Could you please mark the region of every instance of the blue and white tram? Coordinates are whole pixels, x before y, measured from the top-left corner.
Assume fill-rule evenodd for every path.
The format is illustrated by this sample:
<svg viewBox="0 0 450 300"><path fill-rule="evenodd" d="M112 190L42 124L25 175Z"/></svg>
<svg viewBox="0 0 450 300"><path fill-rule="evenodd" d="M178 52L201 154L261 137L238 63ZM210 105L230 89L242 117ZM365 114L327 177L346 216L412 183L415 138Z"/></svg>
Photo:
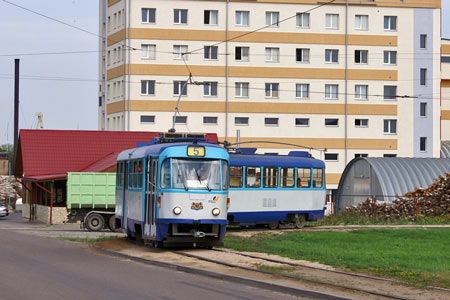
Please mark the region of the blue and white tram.
<svg viewBox="0 0 450 300"><path fill-rule="evenodd" d="M240 152L230 153L230 188L229 192L230 202L228 213L229 224L249 225L268 224L271 229L276 229L280 224L302 228L306 220L310 221L324 217L326 196L325 179L325 165L323 161L310 157L307 151L291 151L289 155L255 154L256 148L244 148Z"/></svg>
<svg viewBox="0 0 450 300"><path fill-rule="evenodd" d="M190 142L155 144L122 151L119 155L117 161L116 205L115 211L116 223L117 228L121 228L129 237L141 240L156 247L169 246L201 246L210 247L223 244L223 238L226 233L228 197L228 170L229 156L226 150L218 146L194 140Z"/></svg>

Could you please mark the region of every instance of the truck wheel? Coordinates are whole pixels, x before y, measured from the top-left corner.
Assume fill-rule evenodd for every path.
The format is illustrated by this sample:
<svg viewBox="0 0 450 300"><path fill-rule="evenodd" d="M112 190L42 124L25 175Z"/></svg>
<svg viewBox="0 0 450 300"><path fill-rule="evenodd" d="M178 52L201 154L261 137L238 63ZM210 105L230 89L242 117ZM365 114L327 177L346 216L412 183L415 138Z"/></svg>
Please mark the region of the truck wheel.
<svg viewBox="0 0 450 300"><path fill-rule="evenodd" d="M90 231L100 231L104 228L105 222L105 221L102 215L93 213L95 214L91 214L86 218L85 225L86 223L86 228Z"/></svg>
<svg viewBox="0 0 450 300"><path fill-rule="evenodd" d="M115 223L115 217L114 215L109 218L108 223L107 225L109 229L113 232L119 232L121 231L120 228L116 228Z"/></svg>

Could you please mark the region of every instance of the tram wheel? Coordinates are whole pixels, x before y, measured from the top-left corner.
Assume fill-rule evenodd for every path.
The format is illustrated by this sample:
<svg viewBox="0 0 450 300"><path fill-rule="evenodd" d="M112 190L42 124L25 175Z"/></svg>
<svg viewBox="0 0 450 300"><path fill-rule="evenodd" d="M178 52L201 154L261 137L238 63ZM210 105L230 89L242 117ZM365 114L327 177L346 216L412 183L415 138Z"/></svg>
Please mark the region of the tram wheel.
<svg viewBox="0 0 450 300"><path fill-rule="evenodd" d="M268 226L269 229L274 230L278 228L279 224L279 222L277 221L275 222L269 223Z"/></svg>
<svg viewBox="0 0 450 300"><path fill-rule="evenodd" d="M295 222L295 227L299 229L303 228L305 224L305 216L304 214L300 214L296 217Z"/></svg>
<svg viewBox="0 0 450 300"><path fill-rule="evenodd" d="M152 247L156 249L159 248L163 248L163 243L160 241L153 241L152 243Z"/></svg>
<svg viewBox="0 0 450 300"><path fill-rule="evenodd" d="M104 228L105 222L105 221L102 215L93 213L95 214L91 214L86 218L85 225L86 223L86 228L90 231L100 231Z"/></svg>

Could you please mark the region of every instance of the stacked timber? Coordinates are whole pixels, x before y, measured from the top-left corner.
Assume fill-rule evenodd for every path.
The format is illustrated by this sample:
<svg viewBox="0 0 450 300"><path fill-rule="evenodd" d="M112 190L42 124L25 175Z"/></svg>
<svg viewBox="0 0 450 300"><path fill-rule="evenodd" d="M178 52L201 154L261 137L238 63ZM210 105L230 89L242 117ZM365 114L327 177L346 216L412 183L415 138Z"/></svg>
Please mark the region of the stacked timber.
<svg viewBox="0 0 450 300"><path fill-rule="evenodd" d="M0 176L0 203L4 203L8 201L8 196L10 196L12 200L16 201L16 199L21 197L20 195L22 191L22 187L20 181L18 180L13 176L9 177L10 176Z"/></svg>
<svg viewBox="0 0 450 300"><path fill-rule="evenodd" d="M417 219L418 215L423 216L432 217L437 216L450 215L450 173L446 173L445 176L441 176L427 188L423 189L417 188L412 192L407 193L403 196L399 196L391 202L377 201L374 199L369 199L355 206L347 207L346 212L350 214L355 214L361 216L370 216L383 219L405 219L410 220Z"/></svg>

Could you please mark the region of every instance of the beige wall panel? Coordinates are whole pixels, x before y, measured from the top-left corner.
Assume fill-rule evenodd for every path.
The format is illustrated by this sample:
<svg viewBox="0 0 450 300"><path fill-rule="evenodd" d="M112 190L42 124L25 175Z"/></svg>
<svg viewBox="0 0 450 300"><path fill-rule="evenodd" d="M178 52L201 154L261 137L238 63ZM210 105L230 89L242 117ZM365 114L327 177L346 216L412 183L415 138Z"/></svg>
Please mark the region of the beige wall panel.
<svg viewBox="0 0 450 300"><path fill-rule="evenodd" d="M441 113L441 119L444 120L450 120L450 110L442 110Z"/></svg>
<svg viewBox="0 0 450 300"><path fill-rule="evenodd" d="M250 35L245 31L229 31L229 39L235 42L279 43L296 44L323 44L327 45L331 44L340 45L345 45L345 35L339 34L296 33L280 32L255 32ZM226 36L226 32L221 30L196 30L174 29L140 28L130 28L130 37L133 39L172 40L193 41L223 41ZM365 35L349 35L349 45L386 46L397 46L397 36ZM119 38L110 36L113 40Z"/></svg>
<svg viewBox="0 0 450 300"><path fill-rule="evenodd" d="M277 103L233 102L229 102L229 113L255 113L290 114L294 113L309 114L322 114L341 115L345 114L345 106L341 104L297 103ZM349 115L397 115L397 105L359 104L349 104L348 111ZM181 101L179 109L185 112L225 112L225 101ZM129 108L133 111L160 111L167 112L174 111L177 101L168 101L150 100L146 101L138 100L131 100Z"/></svg>
<svg viewBox="0 0 450 300"><path fill-rule="evenodd" d="M111 114L119 112L123 112L124 108L124 102L122 101L118 101L120 102L108 103L107 106L107 114ZM125 107L127 107L127 102L129 101L125 101Z"/></svg>
<svg viewBox="0 0 450 300"><path fill-rule="evenodd" d="M229 77L257 78L285 78L308 79L345 79L345 69L305 68L297 68L253 67L229 67ZM172 76L189 75L188 69L183 65L161 65L131 64L131 75L153 75ZM349 80L386 80L393 81L397 80L397 70L348 70ZM191 66L189 68L195 76L216 77L223 77L225 74L225 67L219 66Z"/></svg>
<svg viewBox="0 0 450 300"><path fill-rule="evenodd" d="M414 7L437 8L441 8L441 0L424 0L420 1L416 0L404 0L395 2L391 0L377 0L375 4L371 3L365 3L364 1L360 1L350 4L353 5L374 5L384 7L382 6L391 7ZM280 3L303 4L316 4L323 3L319 1L303 0L249 0L245 1L237 0L231 0L231 2L247 2L270 3ZM335 5L345 5L346 1L344 0L338 0L333 3Z"/></svg>
<svg viewBox="0 0 450 300"><path fill-rule="evenodd" d="M332 184L339 184L340 179L342 174L338 173L326 173L325 175L326 183L327 185Z"/></svg>
<svg viewBox="0 0 450 300"><path fill-rule="evenodd" d="M107 46L109 46L114 45L114 44L122 41L124 37L124 29L121 30L116 32L112 34L107 37Z"/></svg>
<svg viewBox="0 0 450 300"><path fill-rule="evenodd" d="M108 0L108 7L110 7L115 4L120 2L122 0Z"/></svg>
<svg viewBox="0 0 450 300"><path fill-rule="evenodd" d="M330 149L345 149L345 140L338 138L277 138L271 137L251 138L241 137L241 142L260 140L266 140L270 141L300 145L308 145L309 147L321 149L325 148ZM397 150L397 139L348 139L348 148L351 149L385 150ZM252 147L263 148L273 147L273 145L265 143L251 143ZM281 149L292 148L292 146L284 145L281 144L276 147ZM229 136L228 141L232 143L236 143L236 138ZM220 137L219 140L223 141L224 137Z"/></svg>
<svg viewBox="0 0 450 300"><path fill-rule="evenodd" d="M107 80L110 80L118 77L123 76L123 65L113 68L108 70L107 73Z"/></svg>

